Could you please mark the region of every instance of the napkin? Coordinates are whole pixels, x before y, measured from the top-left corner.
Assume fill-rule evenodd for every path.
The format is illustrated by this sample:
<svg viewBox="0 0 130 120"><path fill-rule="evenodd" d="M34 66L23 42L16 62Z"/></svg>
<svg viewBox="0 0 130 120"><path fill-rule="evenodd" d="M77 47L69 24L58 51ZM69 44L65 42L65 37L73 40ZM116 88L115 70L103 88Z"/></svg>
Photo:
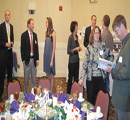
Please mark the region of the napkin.
<svg viewBox="0 0 130 120"><path fill-rule="evenodd" d="M78 101L76 101L74 105L75 106L80 110L81 110L81 103Z"/></svg>
<svg viewBox="0 0 130 120"><path fill-rule="evenodd" d="M19 112L18 108L19 109L18 101L17 103L17 101L13 101L11 104L10 113L12 114L16 112Z"/></svg>
<svg viewBox="0 0 130 120"><path fill-rule="evenodd" d="M52 99L52 95L49 91L49 99Z"/></svg>
<svg viewBox="0 0 130 120"><path fill-rule="evenodd" d="M35 100L35 96L31 93L30 93L26 95L25 98L24 102L30 103L31 100Z"/></svg>
<svg viewBox="0 0 130 120"><path fill-rule="evenodd" d="M68 100L68 95L64 93L61 93L58 98L58 101L65 102L65 99L69 104L70 102L69 98Z"/></svg>
<svg viewBox="0 0 130 120"><path fill-rule="evenodd" d="M1 120L5 120L4 116L3 118L2 116Z"/></svg>

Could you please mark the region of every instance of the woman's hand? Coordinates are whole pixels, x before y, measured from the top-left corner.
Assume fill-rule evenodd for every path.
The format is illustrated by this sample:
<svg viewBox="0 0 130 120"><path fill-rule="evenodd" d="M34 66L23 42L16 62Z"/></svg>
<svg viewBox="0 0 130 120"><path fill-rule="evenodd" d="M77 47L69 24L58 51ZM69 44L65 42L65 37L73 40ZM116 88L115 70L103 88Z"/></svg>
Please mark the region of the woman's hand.
<svg viewBox="0 0 130 120"><path fill-rule="evenodd" d="M50 62L50 67L53 67L53 61Z"/></svg>
<svg viewBox="0 0 130 120"><path fill-rule="evenodd" d="M78 82L79 85L83 86L84 84L83 80L81 78Z"/></svg>

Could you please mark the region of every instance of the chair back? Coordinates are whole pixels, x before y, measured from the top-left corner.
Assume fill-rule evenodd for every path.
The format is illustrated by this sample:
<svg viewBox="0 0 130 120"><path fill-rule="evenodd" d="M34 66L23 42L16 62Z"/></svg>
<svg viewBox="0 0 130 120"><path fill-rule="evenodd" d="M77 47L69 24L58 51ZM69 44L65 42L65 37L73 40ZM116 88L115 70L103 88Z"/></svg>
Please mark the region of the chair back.
<svg viewBox="0 0 130 120"><path fill-rule="evenodd" d="M109 112L110 103L110 99L109 92L107 90L103 89L104 90L100 90L98 93L96 101L95 107L100 106L101 108L101 112L102 112L105 119L106 120L108 120Z"/></svg>
<svg viewBox="0 0 130 120"><path fill-rule="evenodd" d="M21 92L21 86L19 80L16 78L11 78L13 79L9 80L13 82L9 82L7 89L7 94L8 98L9 98L11 94L15 94L15 92Z"/></svg>
<svg viewBox="0 0 130 120"><path fill-rule="evenodd" d="M39 78L38 82L37 87L41 86L42 90L45 88L46 88L52 92L52 89L51 82L48 77L44 76L43 76Z"/></svg>
<svg viewBox="0 0 130 120"><path fill-rule="evenodd" d="M69 94L73 95L74 92L82 93L83 95L83 86L80 85L76 82L75 81L72 85L71 89L71 93Z"/></svg>

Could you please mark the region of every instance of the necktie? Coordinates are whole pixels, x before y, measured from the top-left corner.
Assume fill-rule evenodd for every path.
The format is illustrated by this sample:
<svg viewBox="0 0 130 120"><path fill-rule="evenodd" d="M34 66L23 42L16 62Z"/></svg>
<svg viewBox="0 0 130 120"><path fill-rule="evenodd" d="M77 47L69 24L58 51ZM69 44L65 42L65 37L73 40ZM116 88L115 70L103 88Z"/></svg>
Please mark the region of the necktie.
<svg viewBox="0 0 130 120"><path fill-rule="evenodd" d="M32 33L30 33L31 37L31 52L33 55L33 40Z"/></svg>
<svg viewBox="0 0 130 120"><path fill-rule="evenodd" d="M9 25L7 25L8 31L8 42L10 42L10 34Z"/></svg>

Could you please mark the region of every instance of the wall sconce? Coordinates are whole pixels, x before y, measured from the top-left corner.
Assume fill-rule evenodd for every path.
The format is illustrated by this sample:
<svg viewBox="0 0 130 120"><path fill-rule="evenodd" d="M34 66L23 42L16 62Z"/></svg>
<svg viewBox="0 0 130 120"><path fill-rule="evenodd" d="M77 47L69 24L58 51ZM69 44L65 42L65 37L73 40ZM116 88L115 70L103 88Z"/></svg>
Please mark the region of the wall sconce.
<svg viewBox="0 0 130 120"><path fill-rule="evenodd" d="M90 3L97 3L99 1L97 0L90 0Z"/></svg>
<svg viewBox="0 0 130 120"><path fill-rule="evenodd" d="M29 3L28 8L29 14L34 14L36 9L35 7L35 3Z"/></svg>

